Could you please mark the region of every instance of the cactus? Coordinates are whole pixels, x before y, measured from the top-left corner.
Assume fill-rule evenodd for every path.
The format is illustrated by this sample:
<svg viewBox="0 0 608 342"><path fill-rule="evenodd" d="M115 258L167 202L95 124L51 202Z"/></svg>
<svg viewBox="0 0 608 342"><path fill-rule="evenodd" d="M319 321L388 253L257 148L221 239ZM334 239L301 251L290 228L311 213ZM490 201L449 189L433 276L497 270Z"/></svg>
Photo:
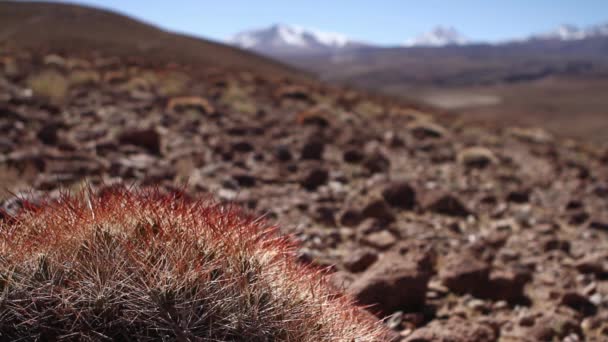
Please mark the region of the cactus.
<svg viewBox="0 0 608 342"><path fill-rule="evenodd" d="M130 190L123 187L114 187L99 191L84 191L76 195L65 195L0 222L0 340L94 340L259 341L376 341L386 338L384 329L345 297L334 293L319 271L302 266L295 261L293 245L273 227L246 215L233 206L220 205L208 200L187 198L183 195L163 193L157 190Z"/></svg>

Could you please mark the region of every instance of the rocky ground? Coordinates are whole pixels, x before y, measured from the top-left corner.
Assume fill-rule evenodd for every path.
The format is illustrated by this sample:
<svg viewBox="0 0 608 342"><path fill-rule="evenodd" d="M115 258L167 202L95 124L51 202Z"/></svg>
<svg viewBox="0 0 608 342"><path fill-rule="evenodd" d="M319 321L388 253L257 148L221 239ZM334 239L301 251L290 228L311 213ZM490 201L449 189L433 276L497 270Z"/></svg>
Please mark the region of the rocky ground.
<svg viewBox="0 0 608 342"><path fill-rule="evenodd" d="M538 129L506 128L499 131L449 124L436 116L389 100L305 81L294 82L236 71L168 65L151 65L138 60L102 57L74 58L49 54L6 53L0 63L0 178L2 217L8 217L23 204L23 196L34 200L43 192L52 196L59 189L75 189L87 181L95 185L121 182L184 189L191 194L211 194L220 200L234 202L275 222L300 241L299 260L329 269L331 280L380 317L395 331L397 341L608 341L608 149L557 139Z"/></svg>

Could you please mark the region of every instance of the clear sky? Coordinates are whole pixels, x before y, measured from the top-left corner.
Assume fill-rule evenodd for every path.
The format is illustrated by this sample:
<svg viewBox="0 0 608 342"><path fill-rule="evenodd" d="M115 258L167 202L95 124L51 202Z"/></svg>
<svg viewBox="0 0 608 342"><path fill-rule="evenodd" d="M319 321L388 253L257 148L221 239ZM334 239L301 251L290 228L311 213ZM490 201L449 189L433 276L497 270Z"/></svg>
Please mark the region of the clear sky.
<svg viewBox="0 0 608 342"><path fill-rule="evenodd" d="M383 44L399 44L438 25L453 27L472 40L495 41L523 37L531 34L550 30L561 24L572 24L581 26L608 23L608 0L407 0L183 0L163 1L141 0L78 0L72 1L116 10L170 30L223 41L239 31L268 26L275 23L295 24L327 31L343 33L354 39Z"/></svg>

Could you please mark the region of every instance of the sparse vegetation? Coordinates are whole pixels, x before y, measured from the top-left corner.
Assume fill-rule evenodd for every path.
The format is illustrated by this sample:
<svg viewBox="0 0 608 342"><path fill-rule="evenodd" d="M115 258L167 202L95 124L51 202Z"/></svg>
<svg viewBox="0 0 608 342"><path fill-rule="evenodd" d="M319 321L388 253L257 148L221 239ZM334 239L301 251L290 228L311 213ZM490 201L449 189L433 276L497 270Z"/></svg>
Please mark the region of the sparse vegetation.
<svg viewBox="0 0 608 342"><path fill-rule="evenodd" d="M49 69L50 70L45 70L29 78L27 82L28 85L32 90L35 96L45 99L53 103L61 103L65 98L69 89L69 80L57 71Z"/></svg>
<svg viewBox="0 0 608 342"><path fill-rule="evenodd" d="M0 337L9 340L161 340L198 341L374 341L381 340L383 331L379 325L360 312L345 297L335 297L320 275L295 263L289 243L261 221L245 217L237 209L199 200L191 201L178 194L168 195L152 190L129 191L121 187L113 187L96 195L88 191L76 196L64 196L58 200L22 214L9 222L0 223L0 288L3 294L0 303Z"/></svg>

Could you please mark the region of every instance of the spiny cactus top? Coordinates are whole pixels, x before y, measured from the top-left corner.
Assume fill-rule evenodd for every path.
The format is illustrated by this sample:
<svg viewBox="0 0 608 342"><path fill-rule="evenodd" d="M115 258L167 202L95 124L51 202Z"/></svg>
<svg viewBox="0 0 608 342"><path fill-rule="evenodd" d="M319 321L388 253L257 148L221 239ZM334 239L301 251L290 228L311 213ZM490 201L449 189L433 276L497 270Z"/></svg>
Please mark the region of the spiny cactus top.
<svg viewBox="0 0 608 342"><path fill-rule="evenodd" d="M75 196L64 196L0 222L0 340L168 340L191 341L376 341L385 339L384 330L343 296L335 295L319 273L295 263L291 243L262 221L248 217L232 207L151 190L129 191L122 186L99 192L87 191Z"/></svg>

